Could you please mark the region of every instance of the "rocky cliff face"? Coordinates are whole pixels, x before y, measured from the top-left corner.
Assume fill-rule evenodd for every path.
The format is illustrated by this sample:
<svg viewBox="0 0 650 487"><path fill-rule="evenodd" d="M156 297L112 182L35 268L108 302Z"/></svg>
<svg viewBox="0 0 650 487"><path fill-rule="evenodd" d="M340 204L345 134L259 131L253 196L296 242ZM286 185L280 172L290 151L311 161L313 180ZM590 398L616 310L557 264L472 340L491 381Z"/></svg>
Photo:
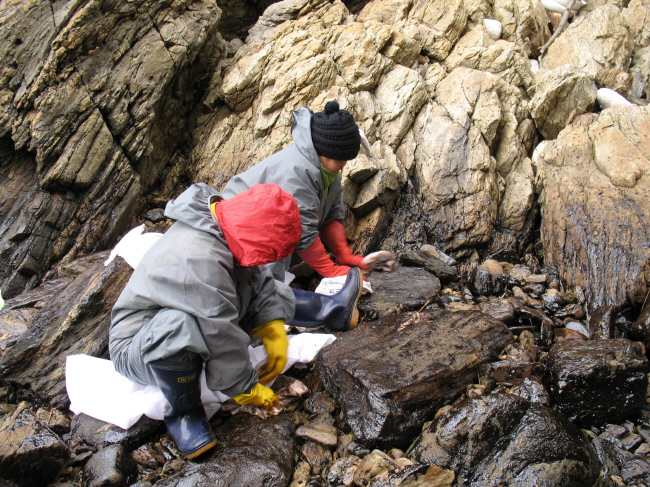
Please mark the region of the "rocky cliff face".
<svg viewBox="0 0 650 487"><path fill-rule="evenodd" d="M641 303L647 294L650 271L650 242L647 234L649 157L647 100L650 89L648 2L589 2L539 60L541 49L558 26L559 14L546 11L538 0L416 0L399 0L345 3L322 0L287 0L269 5L243 42L237 38L237 14L245 25L255 8L240 11L223 2L224 22L219 24L221 10L215 1L13 2L0 7L2 75L0 79L0 170L6 183L0 191L1 290L10 298L41 282L53 266L112 245L145 209L161 205L191 181L204 181L220 189L227 179L290 143L290 110L305 105L319 111L332 98L353 113L372 144L371 155L361 155L346 167L344 181L349 237L359 253L380 247L400 252L433 243L456 258L502 251L536 254L545 264L555 266L571 285L582 285L593 305ZM599 88L613 89L637 104L604 109L596 97Z"/></svg>

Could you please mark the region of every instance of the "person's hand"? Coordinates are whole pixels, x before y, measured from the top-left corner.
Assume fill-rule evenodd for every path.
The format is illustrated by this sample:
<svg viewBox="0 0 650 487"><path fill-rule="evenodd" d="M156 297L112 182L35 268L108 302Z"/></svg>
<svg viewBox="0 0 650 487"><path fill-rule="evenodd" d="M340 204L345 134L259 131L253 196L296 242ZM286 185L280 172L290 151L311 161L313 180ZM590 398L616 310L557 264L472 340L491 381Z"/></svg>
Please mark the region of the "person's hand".
<svg viewBox="0 0 650 487"><path fill-rule="evenodd" d="M249 393L237 395L231 398L241 405L251 405L265 408L267 412L272 413L282 408L282 406L276 394L269 388L258 382L251 390Z"/></svg>
<svg viewBox="0 0 650 487"><path fill-rule="evenodd" d="M288 340L284 326L284 321L280 320L275 320L252 330L252 335L256 338L261 339L267 353L268 357L266 364L261 368L258 374L261 383L266 384L270 382L274 379L282 372L287 360Z"/></svg>
<svg viewBox="0 0 650 487"><path fill-rule="evenodd" d="M363 260L364 265L370 270L378 270L390 272L393 270L395 263L395 258L391 252L387 251L379 251L367 255Z"/></svg>

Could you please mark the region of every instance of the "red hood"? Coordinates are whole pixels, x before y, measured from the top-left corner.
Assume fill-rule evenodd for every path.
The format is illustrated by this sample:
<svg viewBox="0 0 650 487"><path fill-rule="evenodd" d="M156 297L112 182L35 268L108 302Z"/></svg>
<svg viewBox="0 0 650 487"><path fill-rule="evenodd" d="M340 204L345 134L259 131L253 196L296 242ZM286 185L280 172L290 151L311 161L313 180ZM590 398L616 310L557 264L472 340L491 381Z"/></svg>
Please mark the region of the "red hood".
<svg viewBox="0 0 650 487"><path fill-rule="evenodd" d="M299 210L294 198L275 184L257 184L230 199L221 201L216 207L217 216L229 247L237 263L243 266L262 265L278 261L292 254L301 238L302 232Z"/></svg>

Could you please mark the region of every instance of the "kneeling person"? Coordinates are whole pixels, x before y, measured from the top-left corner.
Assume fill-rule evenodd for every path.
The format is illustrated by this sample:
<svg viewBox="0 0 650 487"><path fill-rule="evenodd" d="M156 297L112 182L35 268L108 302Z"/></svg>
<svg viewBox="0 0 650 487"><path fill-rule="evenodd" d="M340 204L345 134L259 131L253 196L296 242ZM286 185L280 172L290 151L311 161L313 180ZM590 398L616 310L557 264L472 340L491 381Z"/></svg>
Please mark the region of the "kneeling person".
<svg viewBox="0 0 650 487"><path fill-rule="evenodd" d="M111 359L119 373L139 384L159 386L172 408L165 413L165 421L171 435L187 458L193 458L217 445L201 402L199 377L205 363L206 382L210 390L222 392L241 404L261 406L268 410L281 407L272 389L263 386L279 375L286 363L288 342L283 324L293 318L293 306L278 294L273 276L268 269L259 266L285 258L294 251L302 232L298 207L294 199L275 184L259 184L226 201L216 190L205 184L195 184L166 206L165 215L177 220L141 260L113 308L109 343ZM269 358L258 377L250 362L248 350L251 336L261 338Z"/></svg>

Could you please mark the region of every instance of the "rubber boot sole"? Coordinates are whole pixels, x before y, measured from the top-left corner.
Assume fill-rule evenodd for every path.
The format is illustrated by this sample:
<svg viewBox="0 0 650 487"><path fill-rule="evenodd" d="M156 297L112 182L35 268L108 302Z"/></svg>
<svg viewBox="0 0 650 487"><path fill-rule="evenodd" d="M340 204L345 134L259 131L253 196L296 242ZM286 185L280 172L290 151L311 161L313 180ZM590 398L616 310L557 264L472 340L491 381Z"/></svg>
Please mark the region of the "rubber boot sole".
<svg viewBox="0 0 650 487"><path fill-rule="evenodd" d="M363 288L363 274L359 271L360 276L358 293L353 305L353 310L352 315L349 326L348 331L353 329L357 326L359 318L359 313L357 305L362 294Z"/></svg>
<svg viewBox="0 0 650 487"><path fill-rule="evenodd" d="M201 455L216 446L218 442L215 438L212 442L200 449L195 452L184 456L188 459L193 459Z"/></svg>

